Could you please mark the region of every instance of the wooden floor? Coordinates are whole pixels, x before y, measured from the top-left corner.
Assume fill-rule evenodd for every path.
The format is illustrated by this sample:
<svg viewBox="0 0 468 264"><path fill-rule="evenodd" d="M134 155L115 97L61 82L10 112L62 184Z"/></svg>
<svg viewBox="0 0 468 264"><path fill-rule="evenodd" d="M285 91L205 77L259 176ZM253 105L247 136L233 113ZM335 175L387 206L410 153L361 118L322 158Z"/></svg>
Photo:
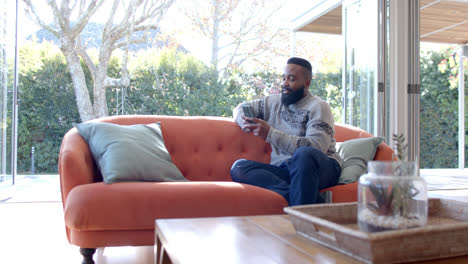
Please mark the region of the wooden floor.
<svg viewBox="0 0 468 264"><path fill-rule="evenodd" d="M82 259L78 247L70 245L67 241L64 226L62 205L61 202L41 202L37 203L0 203L0 263L5 264L48 263L66 264L81 263ZM101 248L96 251L94 258L96 264L131 264L129 263L147 264L154 263L154 250L152 246L147 247L127 247Z"/></svg>
<svg viewBox="0 0 468 264"><path fill-rule="evenodd" d="M41 188L36 188L34 192L30 187L17 185L15 194L4 202L0 202L0 263L16 264L33 263L56 263L77 264L81 263L81 256L78 248L69 244L66 239L63 217L62 203L60 202L59 183L52 180L53 187L47 187L48 183L40 183ZM147 247L127 247L101 248L96 251L94 258L96 264L117 264L132 263L145 264L154 263L154 249L151 245ZM457 182L463 185L457 184L456 189L452 189L452 184L447 180L429 183L429 196L434 197L455 199L468 202L468 185L462 182L468 182L466 177L456 177ZM0 188L0 193L6 194L5 189Z"/></svg>

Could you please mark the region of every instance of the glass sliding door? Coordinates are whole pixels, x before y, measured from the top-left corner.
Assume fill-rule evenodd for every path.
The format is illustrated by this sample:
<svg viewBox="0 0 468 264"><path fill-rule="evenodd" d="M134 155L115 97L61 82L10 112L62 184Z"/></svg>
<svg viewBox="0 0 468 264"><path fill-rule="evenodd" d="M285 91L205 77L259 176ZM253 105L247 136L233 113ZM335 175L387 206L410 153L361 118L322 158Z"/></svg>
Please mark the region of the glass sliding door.
<svg viewBox="0 0 468 264"><path fill-rule="evenodd" d="M11 171L10 167L11 159L11 127L12 123L11 112L11 99L14 83L15 34L15 13L16 15L15 5L9 0L0 0L0 83L0 165L0 183L12 180L11 179Z"/></svg>
<svg viewBox="0 0 468 264"><path fill-rule="evenodd" d="M343 114L344 122L361 128L373 134L377 134L377 102L376 104L378 81L377 73L378 71L378 27L379 23L378 12L378 1L372 0L349 0L343 2L343 33L345 41L345 49L343 79L343 95L344 101Z"/></svg>

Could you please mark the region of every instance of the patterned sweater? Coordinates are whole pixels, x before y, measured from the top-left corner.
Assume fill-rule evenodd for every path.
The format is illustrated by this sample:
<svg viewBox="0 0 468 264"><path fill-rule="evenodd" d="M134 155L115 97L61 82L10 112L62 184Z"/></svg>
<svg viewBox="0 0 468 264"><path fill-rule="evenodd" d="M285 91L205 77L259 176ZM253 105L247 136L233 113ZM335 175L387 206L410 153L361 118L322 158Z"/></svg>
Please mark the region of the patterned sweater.
<svg viewBox="0 0 468 264"><path fill-rule="evenodd" d="M329 105L319 97L311 95L307 90L306 96L297 102L286 107L281 102L281 94L276 94L267 96L262 99L244 102L238 105L233 111L233 116L236 123L242 127L242 118L243 114L242 105L245 104L251 105L256 118L265 120L271 127L266 140L272 147L271 160L270 164L278 166L290 158L296 149L302 146L310 146L316 148L337 161L341 165L342 161L335 148L336 142L334 138L334 119Z"/></svg>

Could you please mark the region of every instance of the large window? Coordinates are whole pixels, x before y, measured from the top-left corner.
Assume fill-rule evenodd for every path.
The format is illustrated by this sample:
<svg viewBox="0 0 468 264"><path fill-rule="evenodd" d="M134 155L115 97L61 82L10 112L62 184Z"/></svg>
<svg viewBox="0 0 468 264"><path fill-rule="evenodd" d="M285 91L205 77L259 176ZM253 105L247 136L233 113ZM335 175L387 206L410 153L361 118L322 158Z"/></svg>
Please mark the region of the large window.
<svg viewBox="0 0 468 264"><path fill-rule="evenodd" d="M11 101L14 82L15 41L15 5L11 3L14 1L1 0L0 3L0 182L9 181L11 176L10 172L11 142L11 126L12 122L11 113Z"/></svg>
<svg viewBox="0 0 468 264"><path fill-rule="evenodd" d="M79 34L64 35L82 16L91 0L83 1L84 5L69 5L70 11L54 13L48 2L38 0L30 11L44 21L42 27L30 21L21 11L20 28L29 30L19 45L18 162L18 173L57 173L57 157L62 137L76 123L105 115L130 114L207 115L230 116L232 108L240 102L279 91L279 77L291 50L312 62L314 75L311 90L329 102L333 109L336 121L350 123L377 135L378 41L378 1L368 0L322 1L322 5L333 2L330 13L339 18L341 37L309 33L297 34L295 45L291 45L289 28L283 27L299 15L295 3L301 2L304 10L314 7L314 1L258 0L172 1L160 0L153 13L156 17L148 17L143 25L134 24L146 14L141 6L126 6L136 1L120 1L116 9L112 10L112 0L101 1ZM458 60L457 50L440 52L440 58L432 58L427 54L421 57L422 96L421 101L421 168L458 167L457 103L456 72ZM14 40L13 36L14 20L11 1L0 0L3 6L9 6L2 9L2 46L1 137L1 175L9 175L11 151L11 112L13 84ZM52 17L69 16L69 29L54 24ZM398 104L388 100L387 108L392 107L399 111L407 101L401 99ZM407 121L389 111L384 114L406 125ZM391 80L390 84L404 91L407 84L398 84ZM322 28L338 30L326 20ZM406 63L402 61L392 64L404 70ZM113 23L106 23L110 14L114 14ZM78 46L65 47L67 43L78 43ZM20 2L20 11L28 6ZM405 29L397 29L403 35L407 34ZM112 50L105 49L106 45L116 47ZM344 64L336 63L344 57Z"/></svg>
<svg viewBox="0 0 468 264"><path fill-rule="evenodd" d="M388 70L386 112L383 116L387 119L387 143L392 144L392 135L403 132L415 152L420 152L419 161L421 169L448 168L466 168L466 126L466 100L464 96L468 84L462 80L467 78L466 69L468 65L468 59L461 56L467 48L460 48L460 45L442 45L433 43L442 42L460 41L464 38L457 33L458 29L441 34L434 21L442 18L436 13L442 11L455 13L454 5L464 5L460 3L440 4L436 1L432 5L422 2L420 7L408 7L408 3L403 1L386 1L389 7L389 43ZM376 93L377 41L377 1L353 0L344 0L342 4L343 27L342 32L345 39L344 74L344 110L343 115L346 122L376 134ZM419 15L420 11L423 25L419 33L419 27L409 30L413 25L408 21ZM419 44L416 38L420 32L422 50L414 47ZM445 29L455 28L460 25L454 22L462 18L453 18L454 23ZM419 137L412 137L411 132L419 133ZM414 13L408 17L408 8ZM421 59L418 66L417 53Z"/></svg>
<svg viewBox="0 0 468 264"><path fill-rule="evenodd" d="M343 79L344 89L343 88L344 100L343 115L346 123L359 127L376 135L376 119L377 115L375 99L377 94L377 65L378 61L377 57L378 37L378 12L377 1L373 0L352 0L343 2L343 33L345 42L344 71Z"/></svg>
<svg viewBox="0 0 468 264"><path fill-rule="evenodd" d="M233 108L242 101L261 97L270 93L278 93L280 79L285 63L290 55L289 28L285 27L297 13L297 5L285 0L246 0L232 1L218 0L212 1L156 0L158 4L145 6L145 1L122 1L104 0L69 1L68 5L60 6L63 1L39 1L30 1L34 6L30 6L24 1L20 1L20 27L19 56L18 147L17 164L18 174L44 174L57 173L57 161L61 141L65 133L77 123L106 115L137 114L198 115L231 116ZM296 55L310 59L314 68L312 91L326 100L332 105L336 120L341 121L341 63L340 38L316 34L304 34L296 46ZM12 64L9 64L8 87L5 91L12 91ZM6 135L11 137L11 118L4 124L8 125ZM54 24L54 17L71 23ZM42 22L40 26L30 20L31 15ZM310 1L298 1L305 8ZM29 15L21 10L27 8ZM89 16L83 15L90 10ZM3 28L15 28L10 25Z"/></svg>

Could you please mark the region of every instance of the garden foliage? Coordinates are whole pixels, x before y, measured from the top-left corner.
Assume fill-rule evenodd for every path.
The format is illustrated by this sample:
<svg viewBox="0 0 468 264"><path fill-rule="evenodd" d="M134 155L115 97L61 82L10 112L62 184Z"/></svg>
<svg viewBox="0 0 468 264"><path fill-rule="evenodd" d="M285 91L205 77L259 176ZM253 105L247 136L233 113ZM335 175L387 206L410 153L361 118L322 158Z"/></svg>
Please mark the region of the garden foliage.
<svg viewBox="0 0 468 264"><path fill-rule="evenodd" d="M421 54L420 74L421 84L420 123L420 129L421 133L420 140L420 168L458 168L458 61L458 56L455 55L455 49L447 49L440 52L425 52ZM465 112L465 127L467 127L468 117ZM465 95L468 90L468 82L465 82ZM465 80L468 80L468 72L465 72ZM465 142L465 152L468 151Z"/></svg>
<svg viewBox="0 0 468 264"><path fill-rule="evenodd" d="M228 117L232 116L232 108L243 101L261 97L267 94L280 92L280 73L264 72L249 73L236 69L231 70L226 78L221 78L217 71L206 65L192 55L179 52L174 49L146 49L132 54L129 68L131 80L130 87L125 87L124 114L145 114L223 116ZM76 107L74 90L65 60L59 49L51 44L29 42L20 48L18 152L18 173L28 173L31 169L31 147L35 147L35 173L57 173L57 162L61 141L65 133L81 120ZM421 56L421 168L457 167L457 108L457 89L450 82L456 75L457 61L453 59L450 51L439 53L433 52ZM314 73L312 84L310 90L331 104L336 122L341 122L342 97L341 92L341 70L334 73ZM116 88L106 94L111 115L122 113L122 89ZM109 76L119 78L121 61L116 56L110 60ZM85 72L87 82L92 82L90 72Z"/></svg>

